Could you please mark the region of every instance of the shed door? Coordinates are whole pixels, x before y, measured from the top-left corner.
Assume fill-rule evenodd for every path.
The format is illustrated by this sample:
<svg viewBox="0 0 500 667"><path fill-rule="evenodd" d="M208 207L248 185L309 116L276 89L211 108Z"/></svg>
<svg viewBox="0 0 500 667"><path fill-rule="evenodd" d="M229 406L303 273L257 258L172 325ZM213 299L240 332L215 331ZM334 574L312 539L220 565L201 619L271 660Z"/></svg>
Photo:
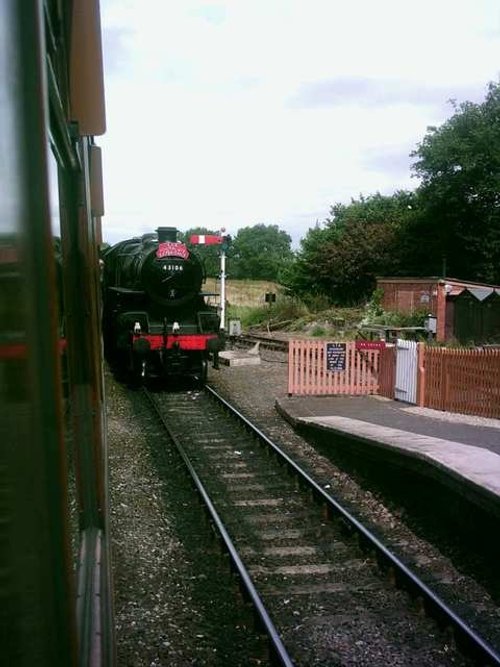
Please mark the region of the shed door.
<svg viewBox="0 0 500 667"><path fill-rule="evenodd" d="M396 374L395 399L411 403L416 404L417 374L417 343L414 341L399 340L398 338L396 348Z"/></svg>
<svg viewBox="0 0 500 667"><path fill-rule="evenodd" d="M396 299L396 310L403 312L408 312L413 313L415 304L414 303L414 291L410 289L411 290L398 289Z"/></svg>

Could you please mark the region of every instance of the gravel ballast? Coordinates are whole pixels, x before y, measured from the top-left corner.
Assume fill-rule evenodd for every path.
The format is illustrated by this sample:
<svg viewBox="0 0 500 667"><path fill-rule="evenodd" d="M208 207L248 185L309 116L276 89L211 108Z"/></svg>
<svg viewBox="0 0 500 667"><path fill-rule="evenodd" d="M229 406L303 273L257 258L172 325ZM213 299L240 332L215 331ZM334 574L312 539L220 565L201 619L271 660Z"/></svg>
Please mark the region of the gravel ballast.
<svg viewBox="0 0 500 667"><path fill-rule="evenodd" d="M206 619L211 613L198 593L207 585L204 572L193 570L191 551L198 537L193 535L175 519L172 503L178 502L178 493L171 496L165 486L165 478L149 445L156 427L145 427L140 417L141 408L137 392L132 392L107 375L108 424L108 445L110 460L111 520L115 590L115 606L118 664L139 666L244 664L236 661L237 650L230 655ZM459 586L461 607L481 609L481 619L488 618L487 628L500 627L500 614L487 593L473 581L455 570L450 562L432 546L411 533L396 512L388 508L299 436L274 410L275 399L287 394L285 354L266 350L261 353L262 365L249 367L223 367L218 371L209 369L209 382L291 455L297 458L324 488L329 488L363 520L367 521L396 548L404 549L406 561L420 568L435 567L452 587ZM177 465L173 460L162 462L164 467ZM246 620L234 619L234 624L245 626ZM242 627L242 646L245 641L246 627ZM266 664L257 658L252 664Z"/></svg>

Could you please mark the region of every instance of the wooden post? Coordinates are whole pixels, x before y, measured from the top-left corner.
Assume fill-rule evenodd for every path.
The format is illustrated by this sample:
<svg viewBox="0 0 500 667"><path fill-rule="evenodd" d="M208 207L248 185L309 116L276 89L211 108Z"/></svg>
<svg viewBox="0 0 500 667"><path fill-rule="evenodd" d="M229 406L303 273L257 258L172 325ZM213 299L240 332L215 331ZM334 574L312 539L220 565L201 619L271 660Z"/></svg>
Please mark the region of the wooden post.
<svg viewBox="0 0 500 667"><path fill-rule="evenodd" d="M437 288L437 301L436 316L437 320L436 325L436 340L439 342L444 342L446 337L446 296L447 296L445 284L438 283Z"/></svg>
<svg viewBox="0 0 500 667"><path fill-rule="evenodd" d="M417 344L417 405L420 407L424 407L425 403L425 354L426 348L425 343L421 342Z"/></svg>

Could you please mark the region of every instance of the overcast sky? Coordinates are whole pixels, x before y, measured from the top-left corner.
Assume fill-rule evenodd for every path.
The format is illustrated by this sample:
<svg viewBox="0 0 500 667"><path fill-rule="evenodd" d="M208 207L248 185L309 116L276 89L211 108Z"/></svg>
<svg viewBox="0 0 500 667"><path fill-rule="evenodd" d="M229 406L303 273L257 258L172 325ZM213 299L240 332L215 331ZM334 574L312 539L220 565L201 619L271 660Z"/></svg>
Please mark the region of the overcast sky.
<svg viewBox="0 0 500 667"><path fill-rule="evenodd" d="M223 227L233 234L241 227L262 223L278 225L292 236L295 245L317 221L324 221L332 204L379 191L385 194L419 185L410 175L410 153L424 136L428 125L441 125L453 112L448 100L483 102L488 82L500 80L500 2L494 0L101 0L108 133L98 141L103 147L106 211L103 221L104 239L110 243L166 225L184 230L201 224L215 231Z"/></svg>

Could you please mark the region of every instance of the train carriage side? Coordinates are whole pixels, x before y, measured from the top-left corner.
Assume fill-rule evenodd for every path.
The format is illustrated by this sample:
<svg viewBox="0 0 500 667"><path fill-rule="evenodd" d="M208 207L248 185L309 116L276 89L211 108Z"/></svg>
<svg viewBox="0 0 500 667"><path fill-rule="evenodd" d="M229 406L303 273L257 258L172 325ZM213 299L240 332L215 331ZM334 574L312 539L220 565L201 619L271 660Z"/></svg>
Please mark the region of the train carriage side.
<svg viewBox="0 0 500 667"><path fill-rule="evenodd" d="M0 373L2 442L0 449L1 541L0 594L1 662L9 666L106 666L115 664L108 518L106 452L100 326L100 286L98 256L102 202L100 196L100 154L94 140L105 128L98 0L34 0L30 2L7 0L0 3L0 219ZM67 398L63 394L62 349L68 369ZM64 325L64 346L59 339Z"/></svg>

